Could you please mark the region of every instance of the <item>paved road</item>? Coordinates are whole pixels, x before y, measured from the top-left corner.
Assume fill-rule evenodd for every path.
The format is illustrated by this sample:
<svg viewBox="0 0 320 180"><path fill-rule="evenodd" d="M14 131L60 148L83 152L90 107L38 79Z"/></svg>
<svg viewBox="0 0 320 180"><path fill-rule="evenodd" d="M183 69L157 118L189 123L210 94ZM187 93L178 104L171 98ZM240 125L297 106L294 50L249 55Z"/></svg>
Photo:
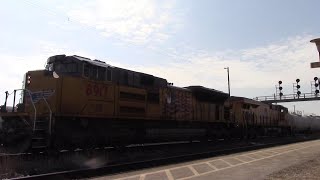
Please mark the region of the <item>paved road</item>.
<svg viewBox="0 0 320 180"><path fill-rule="evenodd" d="M320 156L320 140L311 141L298 143L253 151L246 152L223 156L183 163L160 167L137 171L117 175L94 178L97 180L107 179L128 180L169 180L178 179L182 180L187 179L194 180L199 179L203 180L220 179L234 179L238 180L251 179L269 179L271 174L275 174L280 171L309 161Z"/></svg>

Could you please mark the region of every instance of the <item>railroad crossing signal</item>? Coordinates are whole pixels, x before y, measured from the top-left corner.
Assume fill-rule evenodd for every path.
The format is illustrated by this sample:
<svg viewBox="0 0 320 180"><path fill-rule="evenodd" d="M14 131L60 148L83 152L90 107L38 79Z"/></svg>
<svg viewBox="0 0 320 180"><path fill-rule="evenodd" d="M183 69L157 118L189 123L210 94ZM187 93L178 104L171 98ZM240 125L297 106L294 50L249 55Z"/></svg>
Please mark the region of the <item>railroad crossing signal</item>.
<svg viewBox="0 0 320 180"><path fill-rule="evenodd" d="M320 100L320 95L319 97L320 91L320 80L318 77L314 77L314 81L311 81L311 93L301 93L300 89L301 87L299 83L301 79L296 79L296 83L293 83L293 94L288 94L284 95L282 92L283 89L281 85L283 81L279 81L277 86L276 84L276 93L272 96L265 96L257 97L254 99L267 103L272 103L287 102L308 101ZM310 41L311 43L315 43L317 47L318 53L319 51L319 61L317 62L312 62L311 64L311 68L320 68L320 38L318 38ZM279 93L278 95L278 91L279 89Z"/></svg>
<svg viewBox="0 0 320 180"><path fill-rule="evenodd" d="M314 77L314 81L311 81L311 93L314 93L317 97L319 93L319 81L318 77Z"/></svg>
<svg viewBox="0 0 320 180"><path fill-rule="evenodd" d="M298 95L298 99L300 97L301 93L300 88L302 87L299 85L300 79L296 79L296 87L295 85L296 89L296 94Z"/></svg>
<svg viewBox="0 0 320 180"><path fill-rule="evenodd" d="M282 85L281 87L282 81L281 80L278 82L279 86L279 92L280 100L283 95L282 91L283 89Z"/></svg>

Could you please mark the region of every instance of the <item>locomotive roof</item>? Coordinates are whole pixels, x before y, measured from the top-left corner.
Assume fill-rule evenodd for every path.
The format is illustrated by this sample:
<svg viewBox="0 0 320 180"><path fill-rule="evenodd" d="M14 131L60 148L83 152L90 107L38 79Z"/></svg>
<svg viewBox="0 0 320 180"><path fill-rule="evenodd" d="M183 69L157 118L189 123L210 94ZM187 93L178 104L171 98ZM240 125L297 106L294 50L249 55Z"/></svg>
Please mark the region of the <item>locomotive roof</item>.
<svg viewBox="0 0 320 180"><path fill-rule="evenodd" d="M230 97L229 101L233 102L237 101L238 102L242 102L244 103L253 105L258 106L262 105L264 106L268 105L268 106L272 105L271 106L280 108L281 109L287 109L287 108L281 105L277 105L264 103L260 101L257 101L253 99L245 98L247 97L241 97L233 96L231 97Z"/></svg>
<svg viewBox="0 0 320 180"><path fill-rule="evenodd" d="M229 101L234 102L236 101L241 102L248 104L250 104L258 106L263 105L268 105L264 103L261 103L263 102L253 100L248 98L235 96L231 96L233 97L230 97Z"/></svg>
<svg viewBox="0 0 320 180"><path fill-rule="evenodd" d="M52 63L56 61L67 61L71 59L75 59L80 61L84 61L96 66L105 67L114 67L108 64L103 61L98 60L94 59L96 60L92 60L89 58L87 58L76 55L71 56L67 56L63 54L64 55L57 55L49 57L47 61L48 64Z"/></svg>
<svg viewBox="0 0 320 180"><path fill-rule="evenodd" d="M74 56L70 56L73 57L81 61L85 61L89 63L97 66L106 67L114 67L108 64L103 61L97 60L98 59L92 60L90 58L80 57L82 56L72 55Z"/></svg>
<svg viewBox="0 0 320 180"><path fill-rule="evenodd" d="M166 81L166 79L158 77L148 74L140 72L134 71L127 69L122 68L113 66L104 62L105 61L96 60L98 59L92 60L89 58L84 57L76 55L68 56L67 56L63 54L61 55L57 55L49 57L47 61L48 64L52 63L56 61L67 61L71 59L75 59L80 61L84 61L93 65L103 67L110 67L124 71L133 72L141 74L147 76L151 76L155 78L160 79L164 81Z"/></svg>
<svg viewBox="0 0 320 180"><path fill-rule="evenodd" d="M220 102L221 103L225 101L229 96L228 94L221 91L220 91L213 89L208 88L201 86L187 86L189 87L184 87L191 90L194 94L196 98L202 101L216 102Z"/></svg>

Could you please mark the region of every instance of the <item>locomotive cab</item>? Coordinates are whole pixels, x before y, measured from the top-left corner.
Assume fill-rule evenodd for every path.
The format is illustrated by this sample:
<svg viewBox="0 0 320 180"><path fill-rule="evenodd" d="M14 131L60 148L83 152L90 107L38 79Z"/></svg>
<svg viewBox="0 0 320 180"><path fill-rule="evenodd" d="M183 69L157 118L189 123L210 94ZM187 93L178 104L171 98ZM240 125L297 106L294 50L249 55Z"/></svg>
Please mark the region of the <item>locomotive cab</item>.
<svg viewBox="0 0 320 180"><path fill-rule="evenodd" d="M93 60L83 57L75 55L73 56L60 55L56 55L48 58L46 68L47 71L52 72L58 75L68 76L81 77L93 80L104 81L106 80L111 81L112 74L111 69L112 67L104 62L99 60Z"/></svg>

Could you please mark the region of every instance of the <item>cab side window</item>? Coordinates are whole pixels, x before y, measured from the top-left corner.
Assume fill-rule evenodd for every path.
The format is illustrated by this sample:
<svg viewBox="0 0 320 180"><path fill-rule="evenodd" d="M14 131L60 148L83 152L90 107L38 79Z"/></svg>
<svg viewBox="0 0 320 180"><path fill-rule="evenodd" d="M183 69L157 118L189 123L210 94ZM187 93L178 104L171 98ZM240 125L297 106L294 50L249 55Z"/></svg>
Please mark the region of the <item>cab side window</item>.
<svg viewBox="0 0 320 180"><path fill-rule="evenodd" d="M83 72L83 76L88 78L90 73L90 65L86 64L84 64Z"/></svg>
<svg viewBox="0 0 320 180"><path fill-rule="evenodd" d="M106 68L102 67L99 67L98 69L97 76L97 80L101 81L105 81Z"/></svg>
<svg viewBox="0 0 320 180"><path fill-rule="evenodd" d="M110 68L107 68L107 69L106 73L107 71L106 75L106 79L107 81L111 81L112 79L112 73Z"/></svg>

